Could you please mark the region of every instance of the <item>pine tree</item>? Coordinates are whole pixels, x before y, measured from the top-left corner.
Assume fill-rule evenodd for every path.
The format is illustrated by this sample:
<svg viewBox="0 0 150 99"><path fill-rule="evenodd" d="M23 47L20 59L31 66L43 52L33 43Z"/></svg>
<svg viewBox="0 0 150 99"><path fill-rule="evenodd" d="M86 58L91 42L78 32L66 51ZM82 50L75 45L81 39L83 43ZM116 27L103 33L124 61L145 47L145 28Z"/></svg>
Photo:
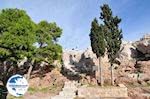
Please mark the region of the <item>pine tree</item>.
<svg viewBox="0 0 150 99"><path fill-rule="evenodd" d="M37 42L39 46L36 50L36 55L35 55L37 59L37 61L44 61L50 64L54 62L54 60L60 60L61 62L62 48L59 44L56 43L58 38L60 37L62 33L62 29L59 27L58 27L56 23L49 23L46 21L40 21L42 22L38 23L37 28L38 26L36 33L37 38Z"/></svg>
<svg viewBox="0 0 150 99"><path fill-rule="evenodd" d="M58 27L56 23L49 23L46 21L42 21L38 24L34 23L24 10L14 9L3 9L0 13L0 69L0 81L2 81L5 88L6 88L6 83L10 76L21 71L22 69L19 65L18 67L18 62L26 57L27 59L28 65L30 66L29 70L28 68L22 68L24 69L28 69L27 77L29 80L33 66L38 65L35 63L39 63L42 61L52 64L55 60L61 60L62 51L62 47L58 44L57 43L57 39L61 36L62 32L62 28ZM2 99L6 98L7 95L5 95L5 98ZM39 45L40 47L37 46Z"/></svg>
<svg viewBox="0 0 150 99"><path fill-rule="evenodd" d="M101 86L103 86L103 82L102 71L101 61L101 57L104 56L105 50L105 46L104 33L102 29L102 25L99 25L97 19L95 18L92 22L91 26L91 30L90 37L92 50L96 55L98 59L99 57L99 61L98 72L100 75L100 79L97 80L101 80L100 81Z"/></svg>
<svg viewBox="0 0 150 99"><path fill-rule="evenodd" d="M16 73L21 69L18 65L17 62L25 57L29 58L31 57L33 52L34 52L35 46L32 45L36 42L36 38L35 31L36 25L30 18L26 13L25 11L17 9L4 9L0 14L0 62L1 68L0 77L0 81L2 81L5 88L8 79L10 76ZM4 99L6 98L7 94L5 94L3 98Z"/></svg>

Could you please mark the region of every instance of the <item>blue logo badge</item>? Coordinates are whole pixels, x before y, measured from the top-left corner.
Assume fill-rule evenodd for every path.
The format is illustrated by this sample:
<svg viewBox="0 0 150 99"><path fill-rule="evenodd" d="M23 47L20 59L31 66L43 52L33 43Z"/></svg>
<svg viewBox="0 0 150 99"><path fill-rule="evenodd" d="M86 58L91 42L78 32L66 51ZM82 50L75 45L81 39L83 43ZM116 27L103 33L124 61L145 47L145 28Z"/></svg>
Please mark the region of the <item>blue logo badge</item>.
<svg viewBox="0 0 150 99"><path fill-rule="evenodd" d="M11 77L9 79L6 86L8 90L8 92L12 95L17 97L21 96L25 94L29 86L27 80L22 76L18 74L17 74L15 75L14 75Z"/></svg>

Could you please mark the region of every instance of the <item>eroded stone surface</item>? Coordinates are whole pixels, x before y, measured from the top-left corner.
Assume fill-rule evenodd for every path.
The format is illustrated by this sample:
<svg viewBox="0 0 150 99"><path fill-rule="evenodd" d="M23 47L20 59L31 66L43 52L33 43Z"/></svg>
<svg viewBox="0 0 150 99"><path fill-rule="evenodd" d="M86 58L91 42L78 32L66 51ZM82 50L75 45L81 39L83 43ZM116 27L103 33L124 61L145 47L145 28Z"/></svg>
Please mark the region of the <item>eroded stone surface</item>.
<svg viewBox="0 0 150 99"><path fill-rule="evenodd" d="M51 97L51 99L73 99L77 96L76 95L78 84L76 81L67 81L69 82L65 82L65 84L62 90L63 91L60 91L58 95Z"/></svg>
<svg viewBox="0 0 150 99"><path fill-rule="evenodd" d="M78 91L78 97L81 97L87 99L92 98L90 99L94 98L92 99L99 98L111 98L109 97L113 98L128 97L127 87L81 87L83 88L79 88Z"/></svg>

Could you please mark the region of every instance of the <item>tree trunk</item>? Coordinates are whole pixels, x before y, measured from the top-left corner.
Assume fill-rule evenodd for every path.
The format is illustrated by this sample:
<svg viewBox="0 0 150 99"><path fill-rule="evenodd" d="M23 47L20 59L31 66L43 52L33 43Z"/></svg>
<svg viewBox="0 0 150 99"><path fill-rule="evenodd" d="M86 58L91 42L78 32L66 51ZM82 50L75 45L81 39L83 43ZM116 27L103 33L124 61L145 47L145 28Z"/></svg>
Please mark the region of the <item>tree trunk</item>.
<svg viewBox="0 0 150 99"><path fill-rule="evenodd" d="M103 80L102 71L101 58L100 56L99 59L99 69L100 81L100 85L103 86Z"/></svg>
<svg viewBox="0 0 150 99"><path fill-rule="evenodd" d="M3 83L3 85L0 85L0 99L7 99L8 92L6 86L7 82L6 81L2 81Z"/></svg>
<svg viewBox="0 0 150 99"><path fill-rule="evenodd" d="M8 91L6 87L7 82L9 78L13 73L10 71L11 67L11 66L6 65L6 61L4 62L3 63L3 75L1 76L3 76L1 80L3 84L4 85L0 85L0 99L7 99Z"/></svg>
<svg viewBox="0 0 150 99"><path fill-rule="evenodd" d="M27 81L29 81L30 77L33 67L31 64L28 70L27 77Z"/></svg>
<svg viewBox="0 0 150 99"><path fill-rule="evenodd" d="M98 64L97 69L96 78L99 85L100 81L100 66Z"/></svg>
<svg viewBox="0 0 150 99"><path fill-rule="evenodd" d="M34 62L34 60L32 60L30 64L30 66L28 70L27 76L26 80L27 78L27 81L29 81L31 73L33 68Z"/></svg>
<svg viewBox="0 0 150 99"><path fill-rule="evenodd" d="M114 73L113 68L113 64L111 62L111 85L114 85Z"/></svg>

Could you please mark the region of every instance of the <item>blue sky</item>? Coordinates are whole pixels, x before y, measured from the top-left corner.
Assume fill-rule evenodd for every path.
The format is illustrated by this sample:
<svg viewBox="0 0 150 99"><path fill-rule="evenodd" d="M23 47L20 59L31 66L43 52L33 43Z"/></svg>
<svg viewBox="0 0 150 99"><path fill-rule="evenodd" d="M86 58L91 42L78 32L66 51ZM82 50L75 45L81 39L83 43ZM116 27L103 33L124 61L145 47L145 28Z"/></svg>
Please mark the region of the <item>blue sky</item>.
<svg viewBox="0 0 150 99"><path fill-rule="evenodd" d="M9 8L15 8L24 9L29 15L32 19L34 21L37 23L42 20L46 20L50 22L55 22L63 29L63 33L61 38L60 38L59 42L63 47L65 49L73 49L71 48L85 49L90 46L90 41L89 37L91 21L96 17L98 18L99 16L100 10L99 6L105 3L109 4L113 11L114 15L117 15L122 18L122 23L120 24L120 28L122 28L123 32L124 40L133 41L137 40L145 34L150 32L150 11L149 7L150 3L150 0L0 0L0 9Z"/></svg>

